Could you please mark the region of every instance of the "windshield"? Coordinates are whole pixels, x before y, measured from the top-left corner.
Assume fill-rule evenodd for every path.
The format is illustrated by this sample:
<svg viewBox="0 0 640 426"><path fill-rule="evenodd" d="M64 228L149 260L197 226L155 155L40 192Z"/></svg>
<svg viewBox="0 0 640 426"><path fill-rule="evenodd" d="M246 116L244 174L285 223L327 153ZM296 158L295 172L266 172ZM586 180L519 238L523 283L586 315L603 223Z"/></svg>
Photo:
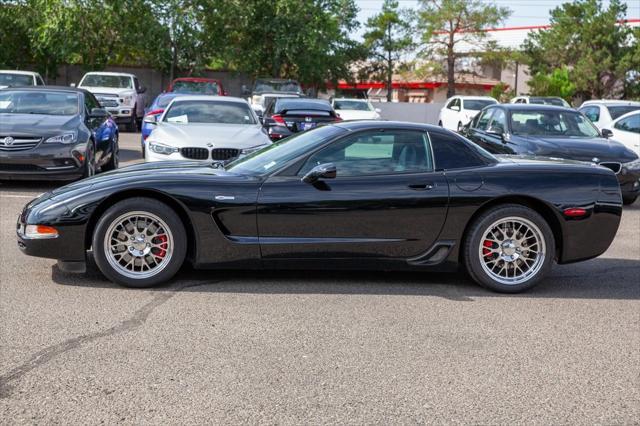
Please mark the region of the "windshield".
<svg viewBox="0 0 640 426"><path fill-rule="evenodd" d="M173 102L165 114L163 121L182 124L193 123L222 124L242 124L251 125L256 124L253 114L248 104L237 102L202 100L178 100Z"/></svg>
<svg viewBox="0 0 640 426"><path fill-rule="evenodd" d="M374 110L373 106L369 103L365 101L349 100L335 100L334 103L334 108L337 110L345 110L368 111L372 111Z"/></svg>
<svg viewBox="0 0 640 426"><path fill-rule="evenodd" d="M497 101L491 100L464 99L463 102L463 107L468 110L472 110L477 111L481 110L485 107L489 105L492 105L497 103Z"/></svg>
<svg viewBox="0 0 640 426"><path fill-rule="evenodd" d="M91 74L87 74L83 79L80 84L80 86L97 87L124 88L133 88L132 83L132 79L127 76L107 75Z"/></svg>
<svg viewBox="0 0 640 426"><path fill-rule="evenodd" d="M607 106L607 108L613 120L623 115L632 111L640 110L640 105L626 105L622 106Z"/></svg>
<svg viewBox="0 0 640 426"><path fill-rule="evenodd" d="M310 152L316 147L342 133L347 131L335 126L323 126L287 138L255 153L242 158L228 165L226 169L234 173L246 175L261 176L277 169L306 152Z"/></svg>
<svg viewBox="0 0 640 426"><path fill-rule="evenodd" d="M586 118L580 113L569 111L558 111L550 110L546 111L524 110L517 111L511 111L511 118L512 134L517 135L557 137L579 137L590 138L599 137L599 133L596 127Z"/></svg>
<svg viewBox="0 0 640 426"><path fill-rule="evenodd" d="M29 75L17 74L4 73L0 73L0 86L9 87L29 86L33 86L34 82L33 77Z"/></svg>
<svg viewBox="0 0 640 426"><path fill-rule="evenodd" d="M301 87L297 82L293 81L277 81L261 80L257 80L255 84L253 92L255 93L276 92L302 93Z"/></svg>
<svg viewBox="0 0 640 426"><path fill-rule="evenodd" d="M74 115L78 114L79 101L77 93L63 92L29 91L2 91L0 94L0 113L17 114L69 115Z"/></svg>
<svg viewBox="0 0 640 426"><path fill-rule="evenodd" d="M217 82L209 82L203 81L199 82L193 81L176 81L173 85L172 91L176 93L194 94L217 95L219 94L219 88Z"/></svg>
<svg viewBox="0 0 640 426"><path fill-rule="evenodd" d="M563 107L568 106L566 102L559 98L530 98L529 104L548 105L559 106Z"/></svg>

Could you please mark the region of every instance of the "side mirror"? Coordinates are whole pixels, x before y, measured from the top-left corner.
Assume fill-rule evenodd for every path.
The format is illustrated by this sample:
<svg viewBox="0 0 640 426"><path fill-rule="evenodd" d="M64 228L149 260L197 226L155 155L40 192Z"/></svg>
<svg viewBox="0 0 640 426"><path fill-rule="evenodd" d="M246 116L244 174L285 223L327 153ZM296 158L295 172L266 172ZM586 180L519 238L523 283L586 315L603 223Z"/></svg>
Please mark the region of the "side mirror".
<svg viewBox="0 0 640 426"><path fill-rule="evenodd" d="M75 88L76 87L76 83L70 83L70 87L74 87Z"/></svg>
<svg viewBox="0 0 640 426"><path fill-rule="evenodd" d="M93 118L106 118L110 115L109 114L107 110L103 108L94 108L91 110L90 117Z"/></svg>
<svg viewBox="0 0 640 426"><path fill-rule="evenodd" d="M500 139L504 141L504 129L503 129L499 127L489 127L491 128L487 129L486 133L500 138Z"/></svg>
<svg viewBox="0 0 640 426"><path fill-rule="evenodd" d="M248 96L252 94L251 93L249 89L248 89L246 85L242 85L241 91L244 96Z"/></svg>
<svg viewBox="0 0 640 426"><path fill-rule="evenodd" d="M325 179L331 179L336 178L337 174L336 166L332 163L327 163L318 165L313 168L307 173L302 177L302 181L306 183L313 183L322 178Z"/></svg>
<svg viewBox="0 0 640 426"><path fill-rule="evenodd" d="M613 134L612 130L608 129L602 129L601 133L603 138L609 138L613 136Z"/></svg>
<svg viewBox="0 0 640 426"><path fill-rule="evenodd" d="M143 86L141 86L137 91L137 93L141 94L146 92L147 88Z"/></svg>
<svg viewBox="0 0 640 426"><path fill-rule="evenodd" d="M158 115L156 114L153 114L149 115L145 115L142 122L154 125L157 124L158 120Z"/></svg>

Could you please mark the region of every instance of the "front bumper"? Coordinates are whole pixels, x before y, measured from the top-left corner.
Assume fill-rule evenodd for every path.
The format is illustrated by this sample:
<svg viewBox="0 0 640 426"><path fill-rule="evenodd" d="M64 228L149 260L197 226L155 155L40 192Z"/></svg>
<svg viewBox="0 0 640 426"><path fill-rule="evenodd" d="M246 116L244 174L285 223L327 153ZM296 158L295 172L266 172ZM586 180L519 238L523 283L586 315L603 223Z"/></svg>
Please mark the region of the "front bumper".
<svg viewBox="0 0 640 426"><path fill-rule="evenodd" d="M41 143L34 148L26 151L12 152L0 152L0 179L15 180L31 180L38 179L71 180L82 176L84 169L84 160L85 145L79 145L69 146Z"/></svg>
<svg viewBox="0 0 640 426"><path fill-rule="evenodd" d="M617 175L618 180L622 194L626 196L640 195L640 169L629 169L623 168Z"/></svg>
<svg viewBox="0 0 640 426"><path fill-rule="evenodd" d="M125 106L121 106L117 108L107 108L107 110L113 117L118 123L126 119L130 119L134 112L133 107Z"/></svg>

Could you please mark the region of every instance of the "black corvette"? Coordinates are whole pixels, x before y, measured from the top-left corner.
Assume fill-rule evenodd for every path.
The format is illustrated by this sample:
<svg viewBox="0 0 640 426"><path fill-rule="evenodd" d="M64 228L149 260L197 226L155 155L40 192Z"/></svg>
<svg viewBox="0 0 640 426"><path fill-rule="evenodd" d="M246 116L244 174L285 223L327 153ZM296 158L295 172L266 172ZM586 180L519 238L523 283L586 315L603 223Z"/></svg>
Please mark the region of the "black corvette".
<svg viewBox="0 0 640 426"><path fill-rule="evenodd" d="M36 86L0 90L0 179L35 179L68 180L91 176L98 170L112 170L118 168L118 127L107 111L101 107L94 95L83 89L49 86Z"/></svg>
<svg viewBox="0 0 640 426"><path fill-rule="evenodd" d="M111 280L132 287L147 287L170 279L186 259L197 268L335 268L419 270L457 268L461 263L477 283L498 291L517 292L533 286L548 273L554 261L567 264L601 255L614 239L621 217L623 200L613 171L584 163L523 158L502 160L449 131L434 126L386 122L346 122L323 126L291 137L223 167L189 162L150 163L132 166L65 186L32 200L24 209L17 222L18 245L26 254L57 259L62 270L83 271L87 251L91 249L98 267Z"/></svg>
<svg viewBox="0 0 640 426"><path fill-rule="evenodd" d="M485 107L462 132L471 140L492 153L497 154L535 155L597 163L614 171L618 178L625 204L633 203L640 193L640 161L635 153L620 143L602 137L599 131L583 114L572 109L552 106L507 104Z"/></svg>

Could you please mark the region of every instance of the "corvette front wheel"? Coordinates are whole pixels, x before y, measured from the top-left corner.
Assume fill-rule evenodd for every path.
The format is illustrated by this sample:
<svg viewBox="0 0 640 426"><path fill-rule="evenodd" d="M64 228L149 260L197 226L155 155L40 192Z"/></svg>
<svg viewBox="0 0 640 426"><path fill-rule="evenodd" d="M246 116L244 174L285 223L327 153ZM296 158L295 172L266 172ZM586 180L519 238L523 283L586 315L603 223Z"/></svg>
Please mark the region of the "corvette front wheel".
<svg viewBox="0 0 640 426"><path fill-rule="evenodd" d="M552 267L555 251L555 242L552 231L543 217L535 211L527 207L518 205L502 205L493 208L484 213L471 225L463 247L465 265L469 274L478 284L499 292L516 293L531 288L543 279Z"/></svg>
<svg viewBox="0 0 640 426"><path fill-rule="evenodd" d="M160 284L170 279L180 268L185 258L187 245L185 229L178 215L167 205L154 199L146 198L130 198L117 203L107 210L98 221L93 237L93 250L96 263L104 275L112 281L130 287L142 288Z"/></svg>

